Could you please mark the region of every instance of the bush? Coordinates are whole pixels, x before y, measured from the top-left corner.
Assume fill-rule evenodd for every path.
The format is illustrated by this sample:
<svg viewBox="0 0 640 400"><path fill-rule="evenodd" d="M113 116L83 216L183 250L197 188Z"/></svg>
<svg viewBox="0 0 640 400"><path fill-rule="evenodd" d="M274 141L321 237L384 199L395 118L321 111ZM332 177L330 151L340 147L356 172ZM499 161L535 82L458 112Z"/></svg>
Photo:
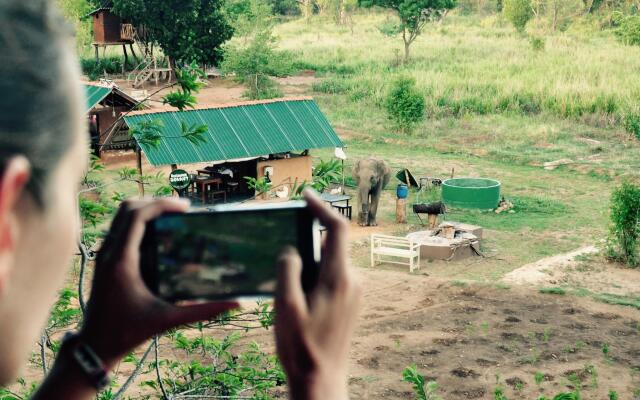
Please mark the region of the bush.
<svg viewBox="0 0 640 400"><path fill-rule="evenodd" d="M614 31L619 40L628 45L640 45L640 18L639 14L634 16L628 16L623 18L619 20L619 27Z"/></svg>
<svg viewBox="0 0 640 400"><path fill-rule="evenodd" d="M545 39L541 37L535 36L531 36L529 40L531 46L534 51L542 51L545 49L546 43Z"/></svg>
<svg viewBox="0 0 640 400"><path fill-rule="evenodd" d="M507 19L512 23L515 29L519 32L524 32L527 23L533 16L533 12L531 0L504 0L503 5L503 13Z"/></svg>
<svg viewBox="0 0 640 400"><path fill-rule="evenodd" d="M312 84L312 89L314 92L332 94L343 94L349 92L350 86L346 83L344 79L334 78L329 78Z"/></svg>
<svg viewBox="0 0 640 400"><path fill-rule="evenodd" d="M417 123L423 120L425 108L425 97L416 88L414 78L401 77L394 82L386 100L386 108L390 119L394 122L401 132L409 133Z"/></svg>
<svg viewBox="0 0 640 400"><path fill-rule="evenodd" d="M82 72L93 81L106 74L121 74L123 70L128 71L132 70L134 67L129 63L124 69L124 62L123 58L117 57L110 57L97 60L94 58L81 58L81 64Z"/></svg>
<svg viewBox="0 0 640 400"><path fill-rule="evenodd" d="M640 266L640 259L637 254L638 240L640 236L640 185L630 182L623 182L623 184L613 192L611 202L611 225L610 234L608 242L608 254L610 258L626 263L632 267L636 267Z"/></svg>
<svg viewBox="0 0 640 400"><path fill-rule="evenodd" d="M625 115L623 123L624 128L628 133L633 134L640 141L640 112L630 112Z"/></svg>

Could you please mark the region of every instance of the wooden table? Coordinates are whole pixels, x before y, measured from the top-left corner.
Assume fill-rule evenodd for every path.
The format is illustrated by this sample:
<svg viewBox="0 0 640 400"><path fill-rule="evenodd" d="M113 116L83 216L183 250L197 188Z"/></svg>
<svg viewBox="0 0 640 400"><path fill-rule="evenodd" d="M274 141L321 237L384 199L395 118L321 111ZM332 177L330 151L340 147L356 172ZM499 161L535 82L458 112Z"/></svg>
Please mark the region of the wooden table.
<svg viewBox="0 0 640 400"><path fill-rule="evenodd" d="M217 190L219 190L220 186L223 182L222 178L208 178L202 179L196 178L193 183L195 188L197 189L201 196L202 200L202 204L206 204L206 199L211 185L217 185Z"/></svg>
<svg viewBox="0 0 640 400"><path fill-rule="evenodd" d="M351 220L352 216L351 207L349 203L352 197L348 195L335 195L328 193L322 193L320 196L322 200L328 203L333 207L339 210L344 215ZM340 206L334 204L336 203L340 203L342 202L346 202L346 206Z"/></svg>

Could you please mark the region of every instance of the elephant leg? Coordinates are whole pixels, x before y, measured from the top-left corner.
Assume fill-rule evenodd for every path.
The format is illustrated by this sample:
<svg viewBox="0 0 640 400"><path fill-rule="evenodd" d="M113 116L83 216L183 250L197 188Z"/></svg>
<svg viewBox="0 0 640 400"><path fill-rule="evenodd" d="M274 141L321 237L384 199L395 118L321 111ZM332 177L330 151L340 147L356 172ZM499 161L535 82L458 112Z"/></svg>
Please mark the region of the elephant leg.
<svg viewBox="0 0 640 400"><path fill-rule="evenodd" d="M358 224L361 226L367 226L368 224L369 217L370 213L370 207L368 201L368 199L364 199L366 200L360 203L360 204L358 216Z"/></svg>
<svg viewBox="0 0 640 400"><path fill-rule="evenodd" d="M377 222L376 219L378 206L380 198L382 191L382 185L380 184L372 190L368 218L368 226L377 226Z"/></svg>

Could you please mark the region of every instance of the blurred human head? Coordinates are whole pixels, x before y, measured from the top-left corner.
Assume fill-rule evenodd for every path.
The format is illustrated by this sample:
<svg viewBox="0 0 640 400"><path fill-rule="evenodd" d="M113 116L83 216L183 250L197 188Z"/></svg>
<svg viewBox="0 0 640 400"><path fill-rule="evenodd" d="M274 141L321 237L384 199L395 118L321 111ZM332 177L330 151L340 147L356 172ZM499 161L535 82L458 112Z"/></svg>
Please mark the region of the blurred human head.
<svg viewBox="0 0 640 400"><path fill-rule="evenodd" d="M45 0L2 0L0 4L0 355L0 384L5 384L14 379L28 358L29 352L45 325L48 313L63 282L77 236L76 196L78 183L85 168L87 147L79 69L73 50L73 41L65 24L52 7L53 2Z"/></svg>

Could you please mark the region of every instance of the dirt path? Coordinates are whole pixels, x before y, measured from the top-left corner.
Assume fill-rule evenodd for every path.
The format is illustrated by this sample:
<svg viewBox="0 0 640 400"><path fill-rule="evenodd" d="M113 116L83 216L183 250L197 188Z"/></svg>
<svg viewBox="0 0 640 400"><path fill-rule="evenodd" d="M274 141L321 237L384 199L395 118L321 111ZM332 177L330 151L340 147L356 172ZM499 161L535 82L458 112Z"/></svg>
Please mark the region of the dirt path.
<svg viewBox="0 0 640 400"><path fill-rule="evenodd" d="M503 278L504 282L510 284L522 284L539 285L545 283L557 283L558 276L564 268L577 264L576 257L584 255L595 254L599 250L594 246L585 246L574 251L545 258L523 266L507 274Z"/></svg>

